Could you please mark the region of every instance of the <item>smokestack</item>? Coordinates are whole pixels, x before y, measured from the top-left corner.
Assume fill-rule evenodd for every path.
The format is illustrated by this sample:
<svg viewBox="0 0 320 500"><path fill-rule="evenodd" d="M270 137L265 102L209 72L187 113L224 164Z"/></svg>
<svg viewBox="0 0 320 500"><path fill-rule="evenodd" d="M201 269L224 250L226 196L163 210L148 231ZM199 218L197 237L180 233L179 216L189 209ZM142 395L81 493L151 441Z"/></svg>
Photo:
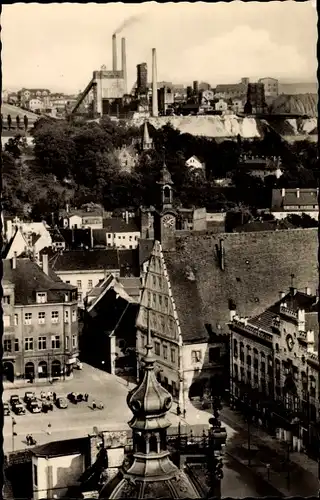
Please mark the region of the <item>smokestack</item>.
<svg viewBox="0 0 320 500"><path fill-rule="evenodd" d="M117 47L116 34L113 34L112 39L112 63L113 71L117 71Z"/></svg>
<svg viewBox="0 0 320 500"><path fill-rule="evenodd" d="M124 94L127 94L127 73L126 54L126 40L127 39L123 38L121 40L121 51L122 63L122 67L124 83Z"/></svg>
<svg viewBox="0 0 320 500"><path fill-rule="evenodd" d="M158 101L157 82L157 67L156 54L156 50L154 47L152 50L152 116L157 118L158 114Z"/></svg>

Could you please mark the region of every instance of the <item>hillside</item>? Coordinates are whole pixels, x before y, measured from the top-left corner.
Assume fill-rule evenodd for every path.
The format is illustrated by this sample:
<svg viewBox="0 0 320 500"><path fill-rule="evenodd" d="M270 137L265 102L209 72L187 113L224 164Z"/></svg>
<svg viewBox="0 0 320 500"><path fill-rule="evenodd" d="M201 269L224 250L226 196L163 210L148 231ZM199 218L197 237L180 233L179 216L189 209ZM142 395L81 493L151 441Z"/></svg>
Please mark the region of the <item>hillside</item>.
<svg viewBox="0 0 320 500"><path fill-rule="evenodd" d="M317 94L308 94L286 95L284 94L277 97L273 102L270 107L271 113L276 114L281 114L285 113L290 114L297 114L306 115L309 117L316 117L318 113L317 107L318 105L318 98Z"/></svg>

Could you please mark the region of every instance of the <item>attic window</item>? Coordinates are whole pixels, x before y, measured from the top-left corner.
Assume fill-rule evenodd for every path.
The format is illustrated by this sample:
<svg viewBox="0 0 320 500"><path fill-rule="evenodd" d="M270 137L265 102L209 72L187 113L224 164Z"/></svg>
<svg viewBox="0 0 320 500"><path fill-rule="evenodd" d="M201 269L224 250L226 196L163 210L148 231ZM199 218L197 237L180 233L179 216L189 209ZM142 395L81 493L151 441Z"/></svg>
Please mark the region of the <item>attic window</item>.
<svg viewBox="0 0 320 500"><path fill-rule="evenodd" d="M36 297L37 304L38 303L46 303L47 301L47 293L45 292L37 292Z"/></svg>
<svg viewBox="0 0 320 500"><path fill-rule="evenodd" d="M236 276L236 281L239 282L241 282L241 278L237 277Z"/></svg>

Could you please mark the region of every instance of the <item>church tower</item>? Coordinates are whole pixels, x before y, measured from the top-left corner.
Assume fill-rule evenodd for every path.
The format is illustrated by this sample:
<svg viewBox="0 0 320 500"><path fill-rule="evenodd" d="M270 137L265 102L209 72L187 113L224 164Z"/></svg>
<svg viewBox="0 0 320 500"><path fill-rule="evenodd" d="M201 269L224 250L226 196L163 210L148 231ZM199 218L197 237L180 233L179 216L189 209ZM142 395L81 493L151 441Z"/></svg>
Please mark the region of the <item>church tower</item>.
<svg viewBox="0 0 320 500"><path fill-rule="evenodd" d="M150 137L148 128L148 124L147 120L145 120L144 125L143 132L142 145L142 149L143 151L147 151L153 149L153 141Z"/></svg>
<svg viewBox="0 0 320 500"><path fill-rule="evenodd" d="M152 348L150 325L148 320L149 325L146 349L147 353L144 358L144 374L139 385L128 394L127 402L134 416L129 423L133 434L133 453L131 459L125 464L117 475L101 490L100 499L111 499L134 498L138 499L149 498L200 498L200 495L188 476L173 463L170 458L170 453L167 449L167 429L171 424L167 417L167 413L170 409L172 404L172 396L157 380L154 369L155 359L151 352Z"/></svg>
<svg viewBox="0 0 320 500"><path fill-rule="evenodd" d="M173 206L173 182L169 171L164 161L160 174L160 178L157 183L160 189L159 195L161 196L158 205L158 209L155 215L155 239L159 240L161 243L163 251L175 251L175 241L176 223L177 213Z"/></svg>

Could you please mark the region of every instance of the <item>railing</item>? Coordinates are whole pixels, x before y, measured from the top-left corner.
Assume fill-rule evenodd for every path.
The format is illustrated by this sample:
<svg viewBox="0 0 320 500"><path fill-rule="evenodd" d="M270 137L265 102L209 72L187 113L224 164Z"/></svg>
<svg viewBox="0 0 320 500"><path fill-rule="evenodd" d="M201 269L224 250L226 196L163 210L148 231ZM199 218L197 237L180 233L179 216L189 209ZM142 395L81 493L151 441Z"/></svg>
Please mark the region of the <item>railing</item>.
<svg viewBox="0 0 320 500"><path fill-rule="evenodd" d="M297 319L298 317L298 313L293 310L293 309L286 307L282 305L280 307L280 313L281 313L294 318Z"/></svg>
<svg viewBox="0 0 320 500"><path fill-rule="evenodd" d="M239 327L245 331L249 331L248 332L260 337L271 342L272 342L272 334L263 329L243 322L238 320L233 320L233 324L234 324L238 327Z"/></svg>

